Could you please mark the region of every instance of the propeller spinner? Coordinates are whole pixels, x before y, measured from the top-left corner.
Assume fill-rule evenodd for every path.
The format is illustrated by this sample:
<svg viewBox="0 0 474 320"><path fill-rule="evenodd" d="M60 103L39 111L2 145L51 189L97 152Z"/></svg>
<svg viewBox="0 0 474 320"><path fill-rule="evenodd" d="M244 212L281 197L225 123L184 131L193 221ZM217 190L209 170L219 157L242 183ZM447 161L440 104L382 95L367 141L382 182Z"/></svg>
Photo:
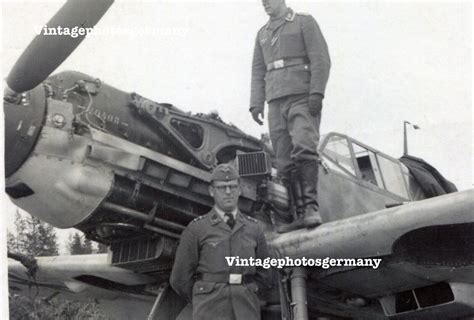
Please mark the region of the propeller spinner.
<svg viewBox="0 0 474 320"><path fill-rule="evenodd" d="M28 158L40 134L45 115L46 105L45 89L37 86L42 82L71 54L87 35L79 35L75 38L68 35L50 35L40 34L34 38L14 65L7 78L4 94L5 132L5 174L7 178L16 171ZM49 28L59 28L72 30L74 28L93 28L112 4L114 0L68 0L46 25Z"/></svg>

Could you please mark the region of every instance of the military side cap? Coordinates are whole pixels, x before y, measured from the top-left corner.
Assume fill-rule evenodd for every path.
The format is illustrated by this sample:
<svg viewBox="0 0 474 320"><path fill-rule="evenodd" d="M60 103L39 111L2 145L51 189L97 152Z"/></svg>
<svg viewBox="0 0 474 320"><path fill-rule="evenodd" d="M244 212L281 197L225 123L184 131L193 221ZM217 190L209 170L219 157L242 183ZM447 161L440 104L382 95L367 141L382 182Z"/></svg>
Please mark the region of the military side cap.
<svg viewBox="0 0 474 320"><path fill-rule="evenodd" d="M239 175L237 169L233 166L229 164L219 164L213 171L211 177L211 182L214 181L230 181L234 180L239 179Z"/></svg>

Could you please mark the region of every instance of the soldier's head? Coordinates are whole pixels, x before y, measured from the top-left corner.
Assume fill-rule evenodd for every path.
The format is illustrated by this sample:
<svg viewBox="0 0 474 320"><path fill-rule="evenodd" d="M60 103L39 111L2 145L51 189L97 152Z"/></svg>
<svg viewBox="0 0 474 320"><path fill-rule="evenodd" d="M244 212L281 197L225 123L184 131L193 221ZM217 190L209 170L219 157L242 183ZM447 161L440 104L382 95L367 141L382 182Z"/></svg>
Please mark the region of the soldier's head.
<svg viewBox="0 0 474 320"><path fill-rule="evenodd" d="M272 18L275 18L283 16L286 12L287 8L286 5L285 0L262 0L262 4L266 13Z"/></svg>
<svg viewBox="0 0 474 320"><path fill-rule="evenodd" d="M215 204L217 207L225 212L230 212L237 208L239 197L241 193L240 184L240 178L236 168L229 164L219 164L213 171L211 177L211 183L209 187L209 193L214 198Z"/></svg>

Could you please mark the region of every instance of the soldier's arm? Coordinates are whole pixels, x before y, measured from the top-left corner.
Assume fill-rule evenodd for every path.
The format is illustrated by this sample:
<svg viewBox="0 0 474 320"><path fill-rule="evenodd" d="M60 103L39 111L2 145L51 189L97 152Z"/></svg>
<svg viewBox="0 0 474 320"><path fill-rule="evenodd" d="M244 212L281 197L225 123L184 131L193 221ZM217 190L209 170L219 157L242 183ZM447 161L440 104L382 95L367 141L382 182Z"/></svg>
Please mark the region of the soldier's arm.
<svg viewBox="0 0 474 320"><path fill-rule="evenodd" d="M307 52L311 67L311 71L310 94L318 93L324 96L327 82L328 81L331 63L327 44L315 19L311 15L301 17L303 18L302 24L303 36Z"/></svg>
<svg viewBox="0 0 474 320"><path fill-rule="evenodd" d="M192 302L192 289L195 281L194 277L198 264L199 254L198 239L193 228L188 227L183 232L181 236L179 245L176 254L174 264L170 278L170 282L171 286L178 294L189 302Z"/></svg>
<svg viewBox="0 0 474 320"><path fill-rule="evenodd" d="M270 255L266 239L263 230L262 226L258 222L258 234L257 239L256 258L262 259L262 262L266 258L270 257ZM270 269L265 269L262 267L257 267L256 272L257 272L256 276L256 280L259 286L265 288L271 288L271 281Z"/></svg>
<svg viewBox="0 0 474 320"><path fill-rule="evenodd" d="M259 38L257 33L254 50L252 64L251 87L250 105L250 109L255 108L259 108L263 109L265 100L265 82L266 66L264 61L262 49L259 42Z"/></svg>

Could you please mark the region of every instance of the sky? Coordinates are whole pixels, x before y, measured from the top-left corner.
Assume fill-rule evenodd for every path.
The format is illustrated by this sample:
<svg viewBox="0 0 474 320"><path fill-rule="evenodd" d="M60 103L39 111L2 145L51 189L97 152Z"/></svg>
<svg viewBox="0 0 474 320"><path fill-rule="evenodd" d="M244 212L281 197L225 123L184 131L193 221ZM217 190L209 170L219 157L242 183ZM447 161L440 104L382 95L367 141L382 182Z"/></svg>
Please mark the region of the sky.
<svg viewBox="0 0 474 320"><path fill-rule="evenodd" d="M422 129L408 131L409 153L427 160L462 190L473 187L472 43L472 6L470 2L317 1L286 1L297 12L309 12L317 20L328 43L332 64L323 110L321 132L341 132L396 158L403 153L403 120L416 124ZM81 71L127 92L136 92L154 101L171 103L186 111L206 113L216 109L223 120L234 124L246 132L257 137L268 130L267 124L261 127L252 121L248 110L249 104L251 60L256 32L268 19L259 1L116 1L98 25L103 34L88 37L56 71L71 70ZM45 24L64 1L38 1L32 2L2 1L2 26L1 70L4 79L16 60L35 35L35 30ZM11 227L14 208L2 193L2 225Z"/></svg>

